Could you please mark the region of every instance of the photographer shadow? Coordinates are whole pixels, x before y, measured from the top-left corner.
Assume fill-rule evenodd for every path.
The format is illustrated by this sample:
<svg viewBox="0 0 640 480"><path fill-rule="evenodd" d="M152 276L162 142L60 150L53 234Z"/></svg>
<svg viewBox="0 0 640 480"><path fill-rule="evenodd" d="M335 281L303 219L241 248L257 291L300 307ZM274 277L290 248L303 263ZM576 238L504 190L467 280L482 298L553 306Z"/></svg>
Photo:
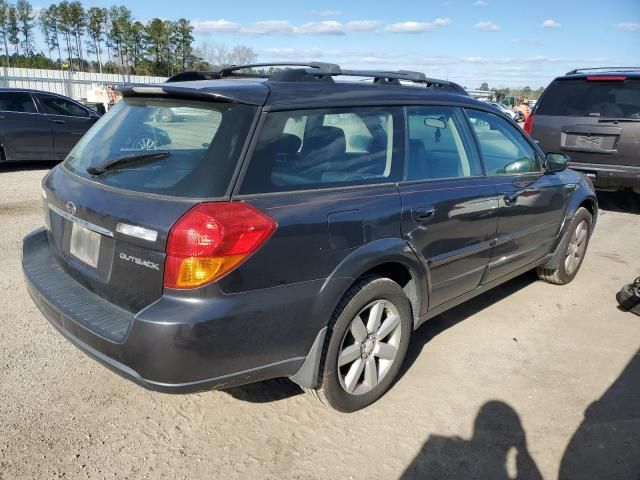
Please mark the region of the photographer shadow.
<svg viewBox="0 0 640 480"><path fill-rule="evenodd" d="M633 357L618 378L601 397L590 405L585 412L584 419L572 437L562 459L559 476L560 480L579 479L640 479L640 350Z"/></svg>
<svg viewBox="0 0 640 480"><path fill-rule="evenodd" d="M542 479L541 474L527 448L526 436L519 417L513 408L501 401L489 401L482 406L475 419L473 435L469 441L457 436L451 437L433 435L428 438L417 456L401 476L401 480L426 479L515 479Z"/></svg>

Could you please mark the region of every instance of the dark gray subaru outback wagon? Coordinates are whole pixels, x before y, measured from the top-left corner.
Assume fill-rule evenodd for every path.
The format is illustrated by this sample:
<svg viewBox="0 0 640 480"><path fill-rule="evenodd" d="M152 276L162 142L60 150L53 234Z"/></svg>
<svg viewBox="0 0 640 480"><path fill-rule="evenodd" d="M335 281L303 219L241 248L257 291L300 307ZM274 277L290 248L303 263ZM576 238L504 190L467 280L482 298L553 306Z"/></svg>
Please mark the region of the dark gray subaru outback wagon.
<svg viewBox="0 0 640 480"><path fill-rule="evenodd" d="M576 277L597 218L597 201L590 181L567 167L565 155L544 154L512 120L468 96L460 86L417 73L344 70L335 64L309 64L284 64L268 77L242 66L209 73L184 73L162 85L125 87L122 100L86 134L64 162L45 176L42 191L46 226L24 238L22 264L28 288L37 306L54 327L81 349L119 373L150 389L177 392L226 387L277 377L287 377L339 411L353 411L373 403L390 387L403 361L412 331L431 317L533 268L546 281L562 285ZM135 148L126 140L134 127L157 121L159 111L172 112L163 128L171 141L147 149ZM348 77L370 78L369 82L342 81Z"/></svg>

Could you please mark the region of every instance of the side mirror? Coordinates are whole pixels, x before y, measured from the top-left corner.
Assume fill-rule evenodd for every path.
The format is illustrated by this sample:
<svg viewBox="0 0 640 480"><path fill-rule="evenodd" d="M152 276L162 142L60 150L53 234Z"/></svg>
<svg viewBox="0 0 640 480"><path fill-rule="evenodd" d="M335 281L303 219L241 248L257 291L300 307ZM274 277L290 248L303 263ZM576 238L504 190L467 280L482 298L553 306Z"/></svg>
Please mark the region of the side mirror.
<svg viewBox="0 0 640 480"><path fill-rule="evenodd" d="M559 153L548 153L545 158L545 169L547 173L552 173L564 171L568 166L570 159L567 155Z"/></svg>

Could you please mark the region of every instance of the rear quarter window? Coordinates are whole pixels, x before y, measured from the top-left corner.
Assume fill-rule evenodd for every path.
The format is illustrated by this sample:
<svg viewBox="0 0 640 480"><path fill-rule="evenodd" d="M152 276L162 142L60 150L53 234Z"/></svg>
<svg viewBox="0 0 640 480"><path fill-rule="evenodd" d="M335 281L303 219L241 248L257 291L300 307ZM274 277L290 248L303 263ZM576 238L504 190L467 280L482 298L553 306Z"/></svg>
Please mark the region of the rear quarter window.
<svg viewBox="0 0 640 480"><path fill-rule="evenodd" d="M540 100L535 113L539 115L618 118L640 118L640 79L628 79L624 81L598 81L583 79L572 79L570 80L557 80L551 83Z"/></svg>
<svg viewBox="0 0 640 480"><path fill-rule="evenodd" d="M375 108L366 108L295 111L269 113L263 125L240 191L241 194L250 194L313 189L389 182L399 180L402 174L399 151L402 141L402 119L401 110L396 108Z"/></svg>

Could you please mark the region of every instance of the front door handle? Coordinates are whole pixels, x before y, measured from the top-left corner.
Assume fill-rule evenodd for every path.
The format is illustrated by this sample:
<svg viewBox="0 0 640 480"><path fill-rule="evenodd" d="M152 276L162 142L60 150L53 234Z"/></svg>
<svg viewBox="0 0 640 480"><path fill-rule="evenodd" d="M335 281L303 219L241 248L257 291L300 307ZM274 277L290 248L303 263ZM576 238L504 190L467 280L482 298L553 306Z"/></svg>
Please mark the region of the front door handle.
<svg viewBox="0 0 640 480"><path fill-rule="evenodd" d="M516 203L518 198L519 194L518 192L513 192L509 193L506 193L503 197L504 203L508 206L510 206Z"/></svg>
<svg viewBox="0 0 640 480"><path fill-rule="evenodd" d="M64 120L60 120L56 119L57 120L53 120L53 123L60 124L64 124L65 122Z"/></svg>
<svg viewBox="0 0 640 480"><path fill-rule="evenodd" d="M419 223L424 223L432 219L436 210L434 206L426 206L424 207L416 207L411 211L414 222Z"/></svg>

